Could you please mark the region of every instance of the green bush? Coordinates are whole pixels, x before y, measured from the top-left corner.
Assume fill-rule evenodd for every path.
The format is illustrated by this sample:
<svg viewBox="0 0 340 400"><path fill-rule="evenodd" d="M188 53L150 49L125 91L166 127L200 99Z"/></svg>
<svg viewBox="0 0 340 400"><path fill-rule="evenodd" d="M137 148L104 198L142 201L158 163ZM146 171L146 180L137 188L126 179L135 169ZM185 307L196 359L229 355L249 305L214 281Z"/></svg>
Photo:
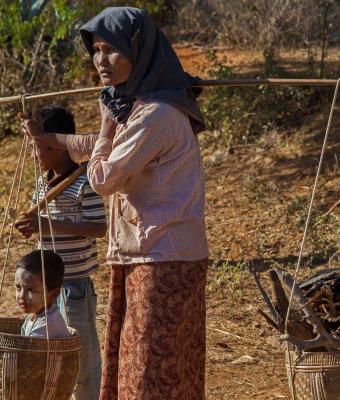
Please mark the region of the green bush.
<svg viewBox="0 0 340 400"><path fill-rule="evenodd" d="M305 88L284 86L272 87L264 85L256 87L246 88L234 87L221 87L205 89L201 104L208 129L220 131L219 141L228 146L234 143L245 143L258 137L265 132L275 129L285 129L298 126L306 116L314 112L321 105L323 96L318 91L309 87ZM204 73L215 79L225 80L240 79L234 69L228 65L226 60L218 61L215 52L209 52L208 56L209 64L213 66ZM263 76L275 76L275 71L284 77L286 72L278 68L278 64L274 62L273 55L269 54L266 61ZM210 140L215 141L216 137Z"/></svg>
<svg viewBox="0 0 340 400"><path fill-rule="evenodd" d="M0 97L23 94L27 92L36 93L62 90L74 86L74 80L79 85L83 86L88 85L89 77L89 69L93 68L92 64L85 53L78 32L80 26L108 5L112 6L122 4L118 1L78 0L70 2L66 0L0 0ZM0 106L0 137L14 131L17 126L15 116L18 106ZM125 4L140 7L147 9L150 14L157 18L161 19L166 13L168 6L165 0L148 1L144 0L131 0Z"/></svg>

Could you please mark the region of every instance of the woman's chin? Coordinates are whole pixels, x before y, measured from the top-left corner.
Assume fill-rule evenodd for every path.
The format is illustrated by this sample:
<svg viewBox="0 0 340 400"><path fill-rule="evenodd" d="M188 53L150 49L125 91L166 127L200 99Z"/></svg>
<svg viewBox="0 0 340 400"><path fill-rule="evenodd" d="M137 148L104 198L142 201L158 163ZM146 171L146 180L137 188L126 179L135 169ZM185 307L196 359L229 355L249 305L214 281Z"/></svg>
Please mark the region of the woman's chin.
<svg viewBox="0 0 340 400"><path fill-rule="evenodd" d="M104 77L101 77L101 81L104 87L105 86L114 86L114 81L112 79Z"/></svg>

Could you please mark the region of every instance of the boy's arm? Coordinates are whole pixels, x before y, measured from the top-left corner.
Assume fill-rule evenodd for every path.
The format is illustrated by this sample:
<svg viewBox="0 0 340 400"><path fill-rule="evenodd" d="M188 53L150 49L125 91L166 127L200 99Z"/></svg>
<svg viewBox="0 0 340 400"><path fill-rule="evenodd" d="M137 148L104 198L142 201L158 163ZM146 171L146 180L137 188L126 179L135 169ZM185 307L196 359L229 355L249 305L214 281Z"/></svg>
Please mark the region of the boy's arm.
<svg viewBox="0 0 340 400"><path fill-rule="evenodd" d="M51 220L53 232L57 234L71 234L76 236L98 238L105 236L107 228L104 203L102 197L93 191L88 182L84 185L82 192L81 204L82 210L82 222L76 222L57 220ZM15 222L15 226L24 237L28 238L39 232L39 225L38 216L27 213L23 213ZM41 217L41 223L42 233L45 235L50 235L50 228L48 218L45 217ZM35 202L33 198L33 203Z"/></svg>

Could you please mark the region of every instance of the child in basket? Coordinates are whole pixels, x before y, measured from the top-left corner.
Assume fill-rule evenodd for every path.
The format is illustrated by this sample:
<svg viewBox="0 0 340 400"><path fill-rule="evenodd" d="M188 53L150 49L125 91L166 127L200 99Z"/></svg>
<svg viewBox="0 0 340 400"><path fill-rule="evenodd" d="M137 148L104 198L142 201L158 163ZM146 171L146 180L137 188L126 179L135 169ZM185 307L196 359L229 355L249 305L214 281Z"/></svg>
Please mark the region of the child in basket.
<svg viewBox="0 0 340 400"><path fill-rule="evenodd" d="M98 399L99 394L101 371L101 361L99 341L96 329L96 296L91 275L98 267L96 238L104 236L106 232L106 223L103 199L93 191L88 181L86 172L78 177L75 181L53 200L49 204L49 211L55 239L56 251L62 258L65 266L65 276L63 286L64 296L59 296L58 302L67 323L78 331L81 341L81 361L76 392L74 396L76 400ZM46 173L44 177L39 177L38 186L38 196L34 194L33 201L34 205L38 200L43 199L45 193L62 180L78 167L71 159L67 151L59 149L43 148L38 147L36 156ZM75 134L75 126L72 114L64 108L58 107L43 107L37 117L37 126L41 117L41 132L54 133ZM26 237L38 232L38 219L27 214L23 214L16 222L17 229ZM45 249L53 249L50 232L47 211L41 213L42 221L43 243L38 244Z"/></svg>
<svg viewBox="0 0 340 400"><path fill-rule="evenodd" d="M42 272L41 250L35 250L21 258L16 266L15 282L16 294L16 299L23 312L29 314L21 328L21 334L24 336L41 337L46 338L48 328L49 338L63 338L71 336L64 319L61 314L58 307L54 303L60 292L62 286L64 274L64 265L60 256L52 251L43 250L46 288L47 306L47 324L46 322L45 303Z"/></svg>

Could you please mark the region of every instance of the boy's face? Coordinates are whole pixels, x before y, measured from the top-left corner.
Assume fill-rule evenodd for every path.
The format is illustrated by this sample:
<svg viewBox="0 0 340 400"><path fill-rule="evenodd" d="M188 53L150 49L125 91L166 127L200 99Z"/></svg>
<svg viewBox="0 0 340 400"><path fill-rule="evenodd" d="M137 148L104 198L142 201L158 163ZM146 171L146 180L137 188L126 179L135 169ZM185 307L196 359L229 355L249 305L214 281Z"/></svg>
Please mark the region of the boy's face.
<svg viewBox="0 0 340 400"><path fill-rule="evenodd" d="M41 312L44 308L44 297L43 284L41 276L36 275L29 272L22 268L18 268L16 271L15 277L16 299L20 308L21 308L24 313L32 313L37 314ZM52 304L56 296L56 288L47 293L47 301L49 307Z"/></svg>
<svg viewBox="0 0 340 400"><path fill-rule="evenodd" d="M41 166L44 171L53 170L59 167L60 164L64 162L64 156L65 152L61 150L56 149L49 147L40 147L36 146L36 154L33 153L33 148L32 151L32 157L35 157L37 161L40 161L41 165Z"/></svg>

